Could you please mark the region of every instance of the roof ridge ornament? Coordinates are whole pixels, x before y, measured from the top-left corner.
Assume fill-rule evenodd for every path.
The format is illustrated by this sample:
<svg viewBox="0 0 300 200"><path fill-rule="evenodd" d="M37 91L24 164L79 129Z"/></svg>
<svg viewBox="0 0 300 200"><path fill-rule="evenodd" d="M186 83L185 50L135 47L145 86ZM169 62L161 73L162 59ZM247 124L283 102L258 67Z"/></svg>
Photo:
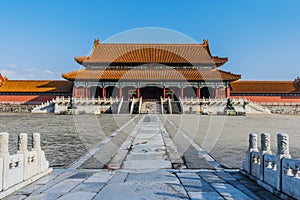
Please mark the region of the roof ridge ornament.
<svg viewBox="0 0 300 200"><path fill-rule="evenodd" d="M99 39L95 39L94 42L94 48L95 48L100 44L100 40Z"/></svg>
<svg viewBox="0 0 300 200"><path fill-rule="evenodd" d="M4 84L8 79L5 75L4 78L0 72L0 86Z"/></svg>
<svg viewBox="0 0 300 200"><path fill-rule="evenodd" d="M295 86L296 84L299 88L300 86L300 77L298 77L294 80Z"/></svg>
<svg viewBox="0 0 300 200"><path fill-rule="evenodd" d="M203 45L204 45L208 46L209 44L208 39L204 39L203 41Z"/></svg>

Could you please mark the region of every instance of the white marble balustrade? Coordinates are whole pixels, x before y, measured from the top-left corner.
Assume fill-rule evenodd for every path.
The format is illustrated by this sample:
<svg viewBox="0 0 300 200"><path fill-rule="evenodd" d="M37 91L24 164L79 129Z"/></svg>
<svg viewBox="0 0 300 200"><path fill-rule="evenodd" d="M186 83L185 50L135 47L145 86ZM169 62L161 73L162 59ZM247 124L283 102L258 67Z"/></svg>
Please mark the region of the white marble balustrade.
<svg viewBox="0 0 300 200"><path fill-rule="evenodd" d="M289 153L289 135L281 133L277 134L277 153L273 155L271 152L270 143L270 134L266 133L261 133L261 147L258 151L257 144L257 134L251 133L249 136L249 146L246 154L246 158L243 163L244 172L252 178L256 180L258 184L262 186L268 190L272 192L278 192L282 195L288 195L296 199L300 199L300 172L299 174L300 160L298 159L292 159Z"/></svg>
<svg viewBox="0 0 300 200"><path fill-rule="evenodd" d="M44 151L41 149L40 142L40 134L35 132L32 136L32 149L30 152L27 147L28 145L28 138L26 133L19 134L18 141L18 150L16 154L10 155L9 152L9 134L6 132L0 132L0 169L1 173L0 178L0 198L1 198L18 189L26 185L51 172L53 170L49 166L49 162L46 160Z"/></svg>

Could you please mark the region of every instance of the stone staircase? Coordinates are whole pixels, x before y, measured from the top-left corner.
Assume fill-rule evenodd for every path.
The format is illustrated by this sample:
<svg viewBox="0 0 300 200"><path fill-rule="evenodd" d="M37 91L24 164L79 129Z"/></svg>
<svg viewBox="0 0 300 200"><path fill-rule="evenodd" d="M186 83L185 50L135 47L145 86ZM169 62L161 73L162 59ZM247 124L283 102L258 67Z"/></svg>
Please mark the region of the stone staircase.
<svg viewBox="0 0 300 200"><path fill-rule="evenodd" d="M162 114L170 114L170 112L168 102L163 102L162 105L163 103L162 107L163 111L162 110Z"/></svg>
<svg viewBox="0 0 300 200"><path fill-rule="evenodd" d="M179 101L171 101L171 104L172 114L182 114L182 109Z"/></svg>
<svg viewBox="0 0 300 200"><path fill-rule="evenodd" d="M160 108L159 110L160 104L157 102L142 102L141 109L141 113L151 113L156 114L160 113Z"/></svg>
<svg viewBox="0 0 300 200"><path fill-rule="evenodd" d="M133 114L139 114L139 102L134 102L132 113ZM130 105L131 107L131 104Z"/></svg>
<svg viewBox="0 0 300 200"><path fill-rule="evenodd" d="M249 102L249 103L246 107L246 113L257 114L271 114L271 111L267 108L261 105L254 102Z"/></svg>
<svg viewBox="0 0 300 200"><path fill-rule="evenodd" d="M130 110L131 102L127 101L123 101L121 107L119 111L119 114L129 114L130 112Z"/></svg>

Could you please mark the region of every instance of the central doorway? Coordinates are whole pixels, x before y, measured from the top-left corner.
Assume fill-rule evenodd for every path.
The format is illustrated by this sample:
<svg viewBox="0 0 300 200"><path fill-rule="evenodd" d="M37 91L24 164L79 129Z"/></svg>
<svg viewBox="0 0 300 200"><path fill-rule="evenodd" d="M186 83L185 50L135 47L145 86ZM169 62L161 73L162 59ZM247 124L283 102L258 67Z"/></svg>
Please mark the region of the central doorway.
<svg viewBox="0 0 300 200"><path fill-rule="evenodd" d="M145 86L147 87L140 88L140 93L144 101L145 100L149 100L153 101L160 100L160 97L163 96L163 89L158 87L152 86Z"/></svg>

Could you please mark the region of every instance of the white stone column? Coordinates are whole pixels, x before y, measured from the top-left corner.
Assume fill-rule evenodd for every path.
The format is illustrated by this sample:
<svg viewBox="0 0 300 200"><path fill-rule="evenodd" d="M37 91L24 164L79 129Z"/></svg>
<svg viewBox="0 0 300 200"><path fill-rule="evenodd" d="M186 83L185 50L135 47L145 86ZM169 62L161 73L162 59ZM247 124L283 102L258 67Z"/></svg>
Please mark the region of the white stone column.
<svg viewBox="0 0 300 200"><path fill-rule="evenodd" d="M257 134L255 133L250 133L249 136L249 144L248 151L258 151L257 144Z"/></svg>
<svg viewBox="0 0 300 200"><path fill-rule="evenodd" d="M37 160L39 168L39 172L42 172L48 169L49 167L49 162L46 160L44 151L41 149L41 145L40 134L38 133L34 133L32 136L32 141L33 151L34 149L37 153Z"/></svg>
<svg viewBox="0 0 300 200"><path fill-rule="evenodd" d="M258 151L257 144L257 134L253 133L250 133L249 136L249 141L248 139L249 144L248 149L246 153L246 158L243 163L244 170L250 174L251 172L251 152L256 151Z"/></svg>
<svg viewBox="0 0 300 200"><path fill-rule="evenodd" d="M281 182L282 184L282 171L284 170L282 164L282 159L285 158L291 158L290 154L289 153L289 138L288 134L282 133L278 133L277 136L277 160L276 165L277 177L276 188L279 192L280 191L282 187Z"/></svg>
<svg viewBox="0 0 300 200"><path fill-rule="evenodd" d="M0 190L4 190L7 188L6 185L5 181L8 177L8 173L7 173L9 169L9 153L8 149L9 139L9 134L6 132L1 132L0 135L0 156L1 162L0 160L1 165L0 166L1 172L1 176L0 180L1 180L0 186L1 186Z"/></svg>
<svg viewBox="0 0 300 200"><path fill-rule="evenodd" d="M283 133L279 133L278 135L277 133L277 156L281 159L285 157L289 158L291 157L289 153L289 138L288 134Z"/></svg>
<svg viewBox="0 0 300 200"><path fill-rule="evenodd" d="M261 136L261 142L260 159L260 180L264 181L264 165L265 163L264 164L265 159L264 158L264 154L271 154L270 145L270 134L268 133L262 133Z"/></svg>
<svg viewBox="0 0 300 200"><path fill-rule="evenodd" d="M27 134L25 133L21 133L20 135L19 133L18 140L18 149L17 153L19 154L23 154L28 152L27 146L28 138Z"/></svg>
<svg viewBox="0 0 300 200"><path fill-rule="evenodd" d="M9 155L8 149L9 135L7 132L1 132L0 135L0 156L5 156Z"/></svg>
<svg viewBox="0 0 300 200"><path fill-rule="evenodd" d="M33 133L32 138L32 148L37 151L40 151L41 150L40 139L40 134L38 133Z"/></svg>

